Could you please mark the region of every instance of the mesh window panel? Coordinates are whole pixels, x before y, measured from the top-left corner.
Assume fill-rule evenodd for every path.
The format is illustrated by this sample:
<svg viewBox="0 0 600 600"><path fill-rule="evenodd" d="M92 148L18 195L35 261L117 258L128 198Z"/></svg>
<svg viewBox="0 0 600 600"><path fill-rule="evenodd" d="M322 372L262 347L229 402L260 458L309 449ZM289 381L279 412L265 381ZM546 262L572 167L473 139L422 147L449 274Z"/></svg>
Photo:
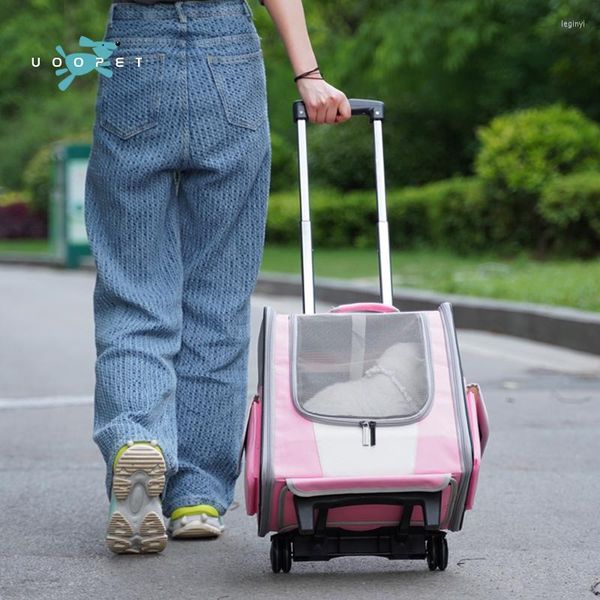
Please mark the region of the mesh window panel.
<svg viewBox="0 0 600 600"><path fill-rule="evenodd" d="M430 372L428 344L421 315L417 313L398 313L380 314L355 313L346 315L313 315L296 317L295 380L295 400L303 410L318 416L354 419L379 418L409 418L423 410L430 397Z"/></svg>

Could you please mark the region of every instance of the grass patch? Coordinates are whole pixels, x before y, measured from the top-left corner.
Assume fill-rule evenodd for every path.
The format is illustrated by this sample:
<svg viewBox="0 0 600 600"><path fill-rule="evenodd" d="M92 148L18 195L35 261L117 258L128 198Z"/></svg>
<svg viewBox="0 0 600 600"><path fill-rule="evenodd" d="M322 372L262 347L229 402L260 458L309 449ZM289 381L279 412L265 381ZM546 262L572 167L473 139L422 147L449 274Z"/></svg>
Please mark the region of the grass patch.
<svg viewBox="0 0 600 600"><path fill-rule="evenodd" d="M559 260L537 261L525 256L510 260L489 256L458 256L442 251L426 250L392 251L392 266L394 274L394 286L424 289L440 292L573 307L586 310L600 311L600 259L588 260ZM317 249L314 256L316 276L356 279L377 284L377 251L365 249ZM294 246L270 246L266 248L262 268L263 272L300 273L299 248Z"/></svg>
<svg viewBox="0 0 600 600"><path fill-rule="evenodd" d="M415 288L447 293L574 307L585 310L600 311L600 259L588 260L559 260L537 261L525 256L510 260L489 256L458 256L445 251L425 250L392 251L392 263L395 287ZM316 249L314 255L316 276L358 280L376 285L378 281L377 270L377 252L371 249L346 248L342 249ZM265 250L261 271L300 274L300 255L299 246L289 245L282 246L269 245ZM0 240L0 253L49 254L51 250L49 240Z"/></svg>
<svg viewBox="0 0 600 600"><path fill-rule="evenodd" d="M0 240L0 254L5 253L49 254L51 250L49 240L45 239L12 239L8 240Z"/></svg>

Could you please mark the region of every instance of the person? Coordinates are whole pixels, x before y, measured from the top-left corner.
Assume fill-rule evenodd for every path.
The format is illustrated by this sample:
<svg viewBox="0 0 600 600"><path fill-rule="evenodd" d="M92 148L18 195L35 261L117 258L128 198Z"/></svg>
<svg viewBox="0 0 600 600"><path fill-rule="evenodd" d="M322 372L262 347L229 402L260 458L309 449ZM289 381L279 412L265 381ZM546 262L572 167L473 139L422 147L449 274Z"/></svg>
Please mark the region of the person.
<svg viewBox="0 0 600 600"><path fill-rule="evenodd" d="M106 462L106 487L110 500L106 545L115 553L152 553L164 550L168 538L218 536L224 529L223 516L232 501L239 465L247 397L247 367L250 326L250 300L262 258L270 173L271 153L265 75L261 44L247 0L205 0L166 2L113 0L104 37L118 47L111 58L112 77L100 77L91 151L86 180L85 223L97 270L93 299L96 343L94 437ZM311 122L332 124L348 120L352 111L345 95L322 78L310 42L301 0L263 0L287 50L296 84Z"/></svg>

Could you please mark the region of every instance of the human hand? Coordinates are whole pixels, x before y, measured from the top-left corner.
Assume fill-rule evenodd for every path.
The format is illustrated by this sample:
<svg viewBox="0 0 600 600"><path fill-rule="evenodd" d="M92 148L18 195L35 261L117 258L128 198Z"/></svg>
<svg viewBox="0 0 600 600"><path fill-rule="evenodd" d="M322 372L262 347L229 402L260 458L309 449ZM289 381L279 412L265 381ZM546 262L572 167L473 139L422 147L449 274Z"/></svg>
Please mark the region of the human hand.
<svg viewBox="0 0 600 600"><path fill-rule="evenodd" d="M305 106L310 122L321 124L332 124L344 122L351 117L351 109L350 104L345 94L322 79L308 78L302 78L297 80L296 84Z"/></svg>

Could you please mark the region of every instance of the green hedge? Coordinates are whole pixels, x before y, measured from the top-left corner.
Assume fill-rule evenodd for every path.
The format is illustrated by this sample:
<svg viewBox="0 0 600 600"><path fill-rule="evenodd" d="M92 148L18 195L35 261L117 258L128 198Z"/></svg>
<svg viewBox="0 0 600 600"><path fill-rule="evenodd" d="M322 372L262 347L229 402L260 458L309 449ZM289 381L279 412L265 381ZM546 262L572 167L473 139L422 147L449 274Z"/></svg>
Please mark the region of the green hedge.
<svg viewBox="0 0 600 600"><path fill-rule="evenodd" d="M276 191L289 189L290 185L296 178L295 148L280 135L272 130L271 135L272 161L271 176L271 191Z"/></svg>
<svg viewBox="0 0 600 600"><path fill-rule="evenodd" d="M476 172L481 179L492 187L514 193L539 194L550 178L580 171L600 169L600 126L583 115L579 110L558 105L519 111L494 118L489 125L480 129L478 133L481 147L475 161Z"/></svg>
<svg viewBox="0 0 600 600"><path fill-rule="evenodd" d="M0 194L0 207L13 205L14 204L30 204L31 200L30 196L28 192L23 190L18 190L16 191L7 191Z"/></svg>
<svg viewBox="0 0 600 600"><path fill-rule="evenodd" d="M543 189L536 210L539 215L534 230L527 230L523 222L512 222L505 205L495 197L488 186L478 178L455 178L422 186L388 190L387 199L391 246L398 249L420 247L444 248L463 254L491 251L504 254L514 254L535 246L531 241L543 240L545 251L585 257L598 254L600 250L600 172L587 172L552 178ZM311 218L313 225L313 242L316 247L374 247L376 243L376 205L374 192L361 191L345 193L329 189L315 189L311 195ZM297 242L299 213L297 191L273 194L270 199L267 242L287 244ZM530 239L529 244L522 242L525 235Z"/></svg>
<svg viewBox="0 0 600 600"><path fill-rule="evenodd" d="M433 246L453 249L461 253L468 253L483 250L489 247L490 235L489 225L490 221L490 204L485 194L485 187L478 178L455 178L415 188L409 188L408 193L413 195L423 206L426 232L424 236ZM403 218L400 214L399 219Z"/></svg>
<svg viewBox="0 0 600 600"><path fill-rule="evenodd" d="M539 208L541 214L551 227L551 242L556 250L570 254L587 255L597 254L600 248L600 172L588 172L574 174L567 176L554 178L542 190Z"/></svg>
<svg viewBox="0 0 600 600"><path fill-rule="evenodd" d="M485 228L487 205L484 193L484 186L475 178L456 178L419 187L411 187L388 190L387 199L391 246L398 249L427 245L451 248L460 252L469 252L483 249L487 246L488 232ZM313 242L315 246L328 247L372 247L376 245L376 230L377 212L374 192L361 191L344 193L329 189L316 189L311 194L311 218L313 226ZM297 240L299 215L298 196L296 192L282 192L272 195L270 199L267 240L274 243L290 243Z"/></svg>
<svg viewBox="0 0 600 600"><path fill-rule="evenodd" d="M49 144L40 148L33 156L27 165L23 176L23 180L26 189L31 199L31 205L36 211L48 214L51 193L52 183L53 145Z"/></svg>

